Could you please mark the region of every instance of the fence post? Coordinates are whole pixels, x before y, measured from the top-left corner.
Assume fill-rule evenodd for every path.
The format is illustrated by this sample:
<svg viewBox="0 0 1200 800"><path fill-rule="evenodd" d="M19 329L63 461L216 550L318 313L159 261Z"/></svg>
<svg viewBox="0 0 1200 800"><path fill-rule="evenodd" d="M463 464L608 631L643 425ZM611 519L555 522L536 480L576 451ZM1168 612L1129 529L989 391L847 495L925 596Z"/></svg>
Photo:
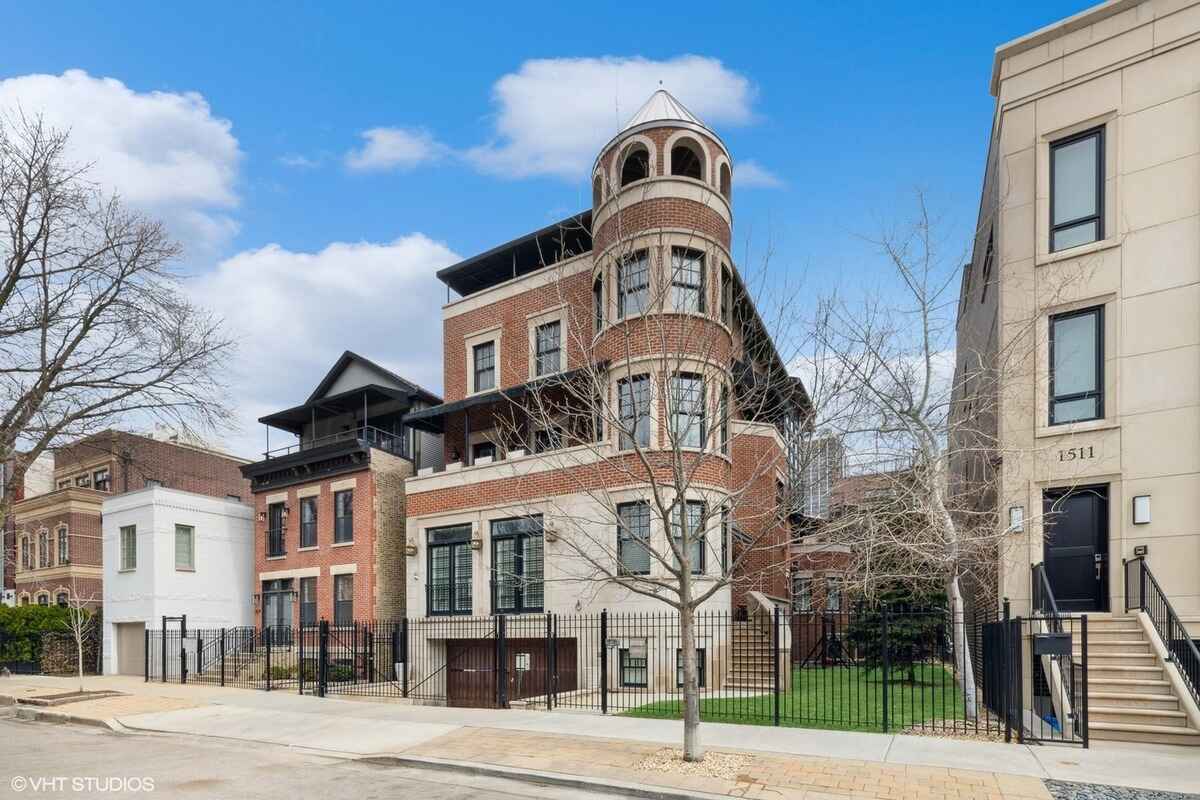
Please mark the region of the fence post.
<svg viewBox="0 0 1200 800"><path fill-rule="evenodd" d="M1085 613L1081 618L1081 643L1082 677L1081 695L1082 711L1082 742L1085 749L1089 749L1089 711L1088 688L1088 640L1087 636L1088 626L1088 617Z"/></svg>
<svg viewBox="0 0 1200 800"><path fill-rule="evenodd" d="M499 682L498 687L499 692L497 700L498 708L508 708L508 670L507 647L507 619L505 615L499 615L497 619L498 625L498 658L497 673Z"/></svg>
<svg viewBox="0 0 1200 800"><path fill-rule="evenodd" d="M881 655L882 677L882 725L884 734L889 731L890 723L890 698L889 679L890 661L888 629L889 623L889 606L884 602L881 606Z"/></svg>
<svg viewBox="0 0 1200 800"><path fill-rule="evenodd" d="M167 683L167 619L165 615L162 618L162 623L160 639L161 639L161 682Z"/></svg>
<svg viewBox="0 0 1200 800"><path fill-rule="evenodd" d="M602 714L607 714L608 710L608 661L607 657L608 619L607 609L603 609L600 618L600 638L599 647L600 669L601 697L601 706Z"/></svg>
<svg viewBox="0 0 1200 800"><path fill-rule="evenodd" d="M144 638L145 642L144 647L144 682L148 682L150 674L150 656L149 652L150 640L150 632L148 628L144 630Z"/></svg>
<svg viewBox="0 0 1200 800"><path fill-rule="evenodd" d="M1139 610L1145 610L1146 606L1146 564L1143 556L1139 561Z"/></svg>
<svg viewBox="0 0 1200 800"><path fill-rule="evenodd" d="M772 645L772 669L773 701L773 722L775 726L780 726L780 681L779 634L780 612L777 604L773 610L773 620L771 641Z"/></svg>
<svg viewBox="0 0 1200 800"><path fill-rule="evenodd" d="M305 646L306 630L301 618L300 624L297 628L298 642L297 650L298 654L297 674L298 684L298 695L304 695L305 669Z"/></svg>
<svg viewBox="0 0 1200 800"><path fill-rule="evenodd" d="M1002 617L1003 644L1001 650L1001 658L1003 666L1000 696L1000 708L1003 709L1004 731L1005 743L1011 743L1012 731L1009 698L1011 687L1011 678L1010 674L1011 662L1011 655L1009 651L1011 646L1010 623L1010 601L1006 596L1003 600Z"/></svg>
<svg viewBox="0 0 1200 800"><path fill-rule="evenodd" d="M272 687L271 644L272 635L271 634L272 626L265 626L263 630L263 639L265 654L266 691L271 691Z"/></svg>
<svg viewBox="0 0 1200 800"><path fill-rule="evenodd" d="M1024 688L1023 683L1024 660L1023 645L1023 618L1019 615L1013 622L1013 630L1010 635L1012 643L1015 647L1013 662L1014 666L1015 710L1017 729L1017 739L1018 743L1024 744L1023 701Z"/></svg>
<svg viewBox="0 0 1200 800"><path fill-rule="evenodd" d="M185 644L186 642L186 614L181 616L180 639L180 660L181 684L186 684L187 671L186 650Z"/></svg>
<svg viewBox="0 0 1200 800"><path fill-rule="evenodd" d="M546 695L546 702L547 710L552 710L551 690L551 686L553 667L554 644L552 640L552 624L551 615L548 611L546 614L545 657L545 676L544 687Z"/></svg>
<svg viewBox="0 0 1200 800"><path fill-rule="evenodd" d="M319 697L325 697L328 685L328 658L329 636L329 622L326 618L319 621L318 636L318 681L317 692Z"/></svg>
<svg viewBox="0 0 1200 800"><path fill-rule="evenodd" d="M407 698L409 693L408 632L408 618L401 619L400 630L401 653L403 666L402 679L402 696Z"/></svg>
<svg viewBox="0 0 1200 800"><path fill-rule="evenodd" d="M220 685L224 688L226 679L226 629L221 627L220 632Z"/></svg>

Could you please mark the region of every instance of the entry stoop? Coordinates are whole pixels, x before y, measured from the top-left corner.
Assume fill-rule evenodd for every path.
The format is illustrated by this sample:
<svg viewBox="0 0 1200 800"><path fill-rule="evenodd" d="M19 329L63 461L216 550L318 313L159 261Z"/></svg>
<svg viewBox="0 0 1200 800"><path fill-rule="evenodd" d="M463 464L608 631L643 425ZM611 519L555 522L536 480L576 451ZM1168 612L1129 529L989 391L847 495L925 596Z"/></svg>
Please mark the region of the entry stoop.
<svg viewBox="0 0 1200 800"><path fill-rule="evenodd" d="M1200 746L1200 731L1193 726L1154 646L1135 615L1088 614L1088 728L1091 739L1145 743ZM1078 656L1081 642L1075 641L1075 649Z"/></svg>

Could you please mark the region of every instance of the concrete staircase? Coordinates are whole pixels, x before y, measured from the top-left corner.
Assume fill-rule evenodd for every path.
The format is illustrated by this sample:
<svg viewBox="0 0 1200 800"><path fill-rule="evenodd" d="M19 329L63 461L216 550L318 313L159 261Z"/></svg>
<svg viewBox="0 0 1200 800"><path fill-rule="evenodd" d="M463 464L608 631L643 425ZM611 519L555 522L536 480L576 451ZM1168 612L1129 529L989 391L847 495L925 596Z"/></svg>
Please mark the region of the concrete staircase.
<svg viewBox="0 0 1200 800"><path fill-rule="evenodd" d="M1200 746L1200 731L1193 727L1146 633L1135 615L1088 614L1088 668L1089 734L1092 739L1118 741ZM1080 656L1081 645L1077 636L1074 644L1076 659Z"/></svg>
<svg viewBox="0 0 1200 800"><path fill-rule="evenodd" d="M758 692L768 692L772 690L772 642L769 621L766 625L755 619L733 623L731 669L725 680L724 688L750 690Z"/></svg>

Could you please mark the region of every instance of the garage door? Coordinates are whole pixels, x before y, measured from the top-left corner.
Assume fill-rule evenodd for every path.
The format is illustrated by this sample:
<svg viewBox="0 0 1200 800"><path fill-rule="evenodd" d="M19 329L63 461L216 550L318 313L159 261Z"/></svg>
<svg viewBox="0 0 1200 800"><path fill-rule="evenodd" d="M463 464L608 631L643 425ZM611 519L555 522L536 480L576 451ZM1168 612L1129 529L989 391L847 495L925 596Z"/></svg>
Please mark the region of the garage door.
<svg viewBox="0 0 1200 800"><path fill-rule="evenodd" d="M118 674L140 676L144 674L145 664L145 624L141 622L134 623L119 623L115 625L116 637L117 670Z"/></svg>

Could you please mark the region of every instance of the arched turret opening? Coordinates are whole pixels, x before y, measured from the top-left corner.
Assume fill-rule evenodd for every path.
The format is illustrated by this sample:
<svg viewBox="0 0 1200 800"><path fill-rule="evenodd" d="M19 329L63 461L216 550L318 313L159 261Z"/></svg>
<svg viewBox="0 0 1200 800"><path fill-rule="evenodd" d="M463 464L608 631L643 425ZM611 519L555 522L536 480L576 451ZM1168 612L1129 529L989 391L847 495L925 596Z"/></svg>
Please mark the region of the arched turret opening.
<svg viewBox="0 0 1200 800"><path fill-rule="evenodd" d="M704 180L704 160L703 151L698 143L691 139L681 139L672 146L670 157L671 165L670 171L672 175L691 178L698 180Z"/></svg>
<svg viewBox="0 0 1200 800"><path fill-rule="evenodd" d="M648 148L641 144L633 144L625 152L621 166L620 183L622 187L639 180L645 179L650 176L650 161Z"/></svg>
<svg viewBox="0 0 1200 800"><path fill-rule="evenodd" d="M603 184L601 175L596 175L593 180L592 195L593 208L598 208L603 201Z"/></svg>
<svg viewBox="0 0 1200 800"><path fill-rule="evenodd" d="M728 163L722 163L719 172L719 191L727 200L731 200L731 171Z"/></svg>

